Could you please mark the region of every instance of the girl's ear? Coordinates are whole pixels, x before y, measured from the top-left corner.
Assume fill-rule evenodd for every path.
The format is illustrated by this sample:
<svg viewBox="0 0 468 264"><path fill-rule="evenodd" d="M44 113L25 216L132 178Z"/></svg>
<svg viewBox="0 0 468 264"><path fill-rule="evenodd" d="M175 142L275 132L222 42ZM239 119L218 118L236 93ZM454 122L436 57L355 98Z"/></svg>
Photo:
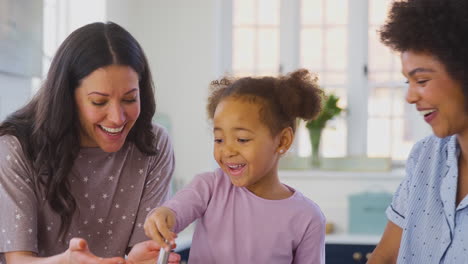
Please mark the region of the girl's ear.
<svg viewBox="0 0 468 264"><path fill-rule="evenodd" d="M293 142L294 138L294 134L292 129L291 127L287 127L282 130L279 135L279 145L277 148L277 152L281 154L283 154L287 152Z"/></svg>

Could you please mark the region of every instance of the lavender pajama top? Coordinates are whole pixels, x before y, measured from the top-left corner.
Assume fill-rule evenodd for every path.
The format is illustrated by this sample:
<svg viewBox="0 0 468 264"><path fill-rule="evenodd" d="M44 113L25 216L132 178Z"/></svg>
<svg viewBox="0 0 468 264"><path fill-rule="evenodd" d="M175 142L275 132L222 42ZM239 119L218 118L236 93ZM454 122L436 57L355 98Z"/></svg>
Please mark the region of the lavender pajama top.
<svg viewBox="0 0 468 264"><path fill-rule="evenodd" d="M60 216L52 211L41 192L34 186L33 171L30 162L26 159L17 137L8 135L0 136L0 264L6 263L3 253L14 251L32 251L43 257L59 254L67 250L69 241L73 237L81 237L88 241L90 250L99 257L124 256L126 248L148 239L144 233L143 226L145 218L151 208L167 200L170 182L174 168L174 157L171 142L165 130L154 124L154 131L157 142L157 155L149 156L143 153L132 143L127 142L117 153L107 153L98 148L82 148L69 175L70 179L71 192L77 202L77 209L72 218L71 226L63 242L59 237Z"/></svg>

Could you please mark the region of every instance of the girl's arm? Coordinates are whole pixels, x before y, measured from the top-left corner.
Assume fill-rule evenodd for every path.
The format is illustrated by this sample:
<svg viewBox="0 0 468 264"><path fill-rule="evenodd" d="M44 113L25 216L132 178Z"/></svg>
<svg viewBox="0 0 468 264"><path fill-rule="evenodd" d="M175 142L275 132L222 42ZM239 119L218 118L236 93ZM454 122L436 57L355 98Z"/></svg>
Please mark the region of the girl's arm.
<svg viewBox="0 0 468 264"><path fill-rule="evenodd" d="M176 193L176 195L171 199L163 204L163 207L169 208L174 213L175 219L173 231L177 233L183 230L191 223L197 219L203 217L209 205L209 204L217 185L217 180L220 176L215 174L214 172L209 172L207 173L203 173L195 176L191 183Z"/></svg>
<svg viewBox="0 0 468 264"><path fill-rule="evenodd" d="M167 249L175 243L176 234L181 231L187 226L195 220L203 216L208 206L212 196L216 179L215 173L206 173L197 175L191 183L180 191L170 200L166 202L161 206L154 209L149 213L145 221L144 228L146 235L158 243L158 245Z"/></svg>
<svg viewBox="0 0 468 264"><path fill-rule="evenodd" d="M146 220L144 225L145 233L148 237L152 239L161 247L163 247L168 251L170 250L171 246L175 244L176 234L170 230L173 229L176 219L175 213L171 209L164 207L158 207L149 214Z"/></svg>
<svg viewBox="0 0 468 264"><path fill-rule="evenodd" d="M70 240L70 245L68 250L63 253L49 257L42 258L36 256L34 252L24 251L6 252L5 255L7 264L76 264L124 264L125 260L119 257L109 258L102 258L98 257L91 253L88 247L87 242L83 239L78 238L74 238Z"/></svg>
<svg viewBox="0 0 468 264"><path fill-rule="evenodd" d="M398 255L399 249L400 244L402 236L402 229L397 225L390 221L389 220L381 240L371 255L371 256L367 263L370 264L385 264L396 263Z"/></svg>
<svg viewBox="0 0 468 264"><path fill-rule="evenodd" d="M150 240L142 242L135 245L130 252L127 259L131 264L152 264L156 263L159 256L160 250L161 249L157 242ZM180 263L181 256L176 253L171 253L168 259L168 264L176 264Z"/></svg>
<svg viewBox="0 0 468 264"><path fill-rule="evenodd" d="M314 226L309 226L304 234L302 239L295 252L293 264L325 264L325 217L320 222Z"/></svg>

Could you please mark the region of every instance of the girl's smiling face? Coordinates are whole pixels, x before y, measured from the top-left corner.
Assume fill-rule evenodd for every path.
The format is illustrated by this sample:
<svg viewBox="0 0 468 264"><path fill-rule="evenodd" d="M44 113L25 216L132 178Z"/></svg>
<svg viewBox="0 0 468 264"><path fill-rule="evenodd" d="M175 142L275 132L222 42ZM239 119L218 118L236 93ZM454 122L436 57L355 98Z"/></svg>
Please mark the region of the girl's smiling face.
<svg viewBox="0 0 468 264"><path fill-rule="evenodd" d="M435 135L441 138L456 134L463 134L468 132L468 117L465 96L462 90L462 85L448 74L443 64L429 53L417 53L410 51L402 52L401 58L403 75L408 79L409 86L406 98L407 102L411 104L416 104L417 109L432 128Z"/></svg>
<svg viewBox="0 0 468 264"><path fill-rule="evenodd" d="M261 104L233 97L227 97L220 102L216 108L213 119L214 131L214 156L217 162L224 172L228 174L232 183L236 186L242 187L246 187L254 193L260 196L259 192L266 187L273 184L277 178L277 169L280 152L280 136L272 136L269 128L264 124L260 117Z"/></svg>
<svg viewBox="0 0 468 264"><path fill-rule="evenodd" d="M110 65L96 70L81 80L80 84L75 91L75 99L80 125L80 145L83 147L98 147L107 152L115 152L121 149L129 132L135 123L140 113L139 80L139 76L131 67L118 65Z"/></svg>

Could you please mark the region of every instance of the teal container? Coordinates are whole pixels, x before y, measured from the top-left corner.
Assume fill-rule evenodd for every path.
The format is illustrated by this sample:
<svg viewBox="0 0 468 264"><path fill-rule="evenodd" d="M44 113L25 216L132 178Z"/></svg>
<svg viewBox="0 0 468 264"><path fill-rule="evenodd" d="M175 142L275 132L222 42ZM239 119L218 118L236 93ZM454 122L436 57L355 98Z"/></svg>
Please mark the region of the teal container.
<svg viewBox="0 0 468 264"><path fill-rule="evenodd" d="M349 212L348 214L349 218L349 233L356 234L383 235L382 234L388 221L385 213L386 209L390 204L392 200L392 194L387 192L364 192L351 195L348 198L349 204L348 208Z"/></svg>

